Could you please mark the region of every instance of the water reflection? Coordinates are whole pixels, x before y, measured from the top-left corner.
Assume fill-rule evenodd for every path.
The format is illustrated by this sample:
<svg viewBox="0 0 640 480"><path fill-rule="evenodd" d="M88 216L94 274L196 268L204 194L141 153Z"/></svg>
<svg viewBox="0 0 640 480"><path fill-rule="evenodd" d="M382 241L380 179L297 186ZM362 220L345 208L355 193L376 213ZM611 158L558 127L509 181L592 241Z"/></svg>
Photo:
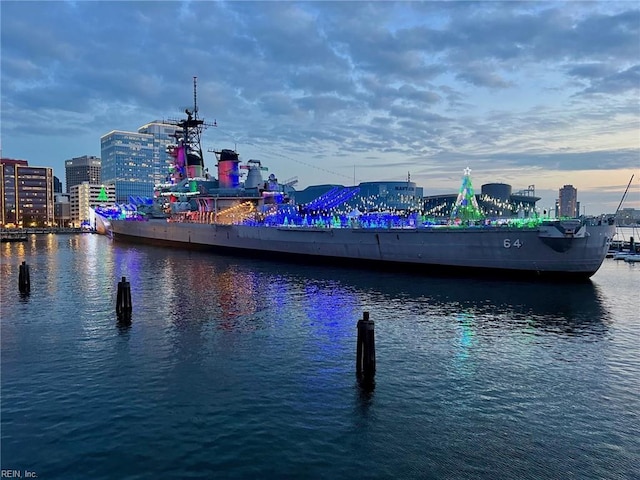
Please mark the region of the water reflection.
<svg viewBox="0 0 640 480"><path fill-rule="evenodd" d="M130 280L133 295L135 288L140 307L157 312L158 321L163 322L178 329L213 323L221 330L253 330L265 327L265 317L258 314L268 307L268 297L264 287L257 287L261 280L254 272L239 265L211 261L207 256L193 252L176 251L174 255L164 248L159 250L160 255L155 255L153 249L125 246L116 246L116 269Z"/></svg>
<svg viewBox="0 0 640 480"><path fill-rule="evenodd" d="M16 249L2 248L2 376L5 453L19 464L33 461L37 471L70 471L69 465L91 470L92 450L117 459L124 445L142 446L138 457L152 465L159 457L180 467L187 458L189 473L204 465L223 472L238 464L239 455L258 469L296 457L312 461L298 463L297 473L311 465L329 477L352 477L365 470L373 477L411 477L428 471L445 476L447 470L497 472L500 478L521 478L525 467L535 469L528 477L542 476L536 466L545 465L565 476L596 478L612 465L621 465L619 477L632 478L637 457L634 453L637 372L634 368L636 309L620 310L621 298L635 292L627 275L619 288L611 286L611 277L600 277L600 284L546 285L466 279L430 279L407 275L279 264L156 248L120 246L101 237L79 237L36 240L22 258L12 257ZM378 362L375 390L362 388L355 378L356 323L366 309L376 323ZM134 314L132 326L117 326L115 319L115 287L123 275L131 281ZM28 304L18 303L17 268L23 259L33 266L35 284ZM48 295L44 270L59 281L49 283L55 295ZM104 479L120 464L104 463ZM506 468L504 459L516 458L517 469ZM50 455L51 446L64 441L57 455ZM88 299L83 293L102 292ZM488 467L485 459L499 459Z"/></svg>
<svg viewBox="0 0 640 480"><path fill-rule="evenodd" d="M574 284L544 284L537 282L528 283L479 279L437 279L390 273L373 273L326 268L317 268L311 272L289 267L285 281L293 285L313 281L314 290L310 290L309 313L327 311L327 306L347 302L355 311L358 304L377 303L398 306L398 314L437 317L448 317L460 315L462 328L467 328L470 322L481 329L502 328L509 325L563 335L578 335L601 334L607 331L607 325L612 319L604 304L601 288L590 282Z"/></svg>
<svg viewBox="0 0 640 480"><path fill-rule="evenodd" d="M27 251L25 242L8 242L0 244L2 248L1 264L11 264L11 258L19 259L23 259L25 256Z"/></svg>
<svg viewBox="0 0 640 480"><path fill-rule="evenodd" d="M30 292L20 292L19 295L19 299L20 303L26 303L29 301L30 297Z"/></svg>
<svg viewBox="0 0 640 480"><path fill-rule="evenodd" d="M255 273L232 265L221 265L199 265L194 270L194 276L188 284L189 292L195 299L200 299L200 307L205 306L207 313L205 319L215 320L219 329L229 331L235 330L246 331L265 328L267 324L265 316L255 314L268 308L267 300L264 290L259 285L259 279ZM206 298L206 306L202 304L202 298Z"/></svg>
<svg viewBox="0 0 640 480"><path fill-rule="evenodd" d="M118 319L116 323L116 327L118 331L119 334L125 338L129 339L129 336L132 324L132 319Z"/></svg>
<svg viewBox="0 0 640 480"><path fill-rule="evenodd" d="M375 378L371 377L358 376L357 378L358 394L359 402L362 413L366 414L367 411L373 400L375 387Z"/></svg>
<svg viewBox="0 0 640 480"><path fill-rule="evenodd" d="M225 330L250 330L261 329L273 324L286 313L285 305L302 308L313 327L334 336L336 324L349 320L354 323L368 304L387 305L394 314L384 316L389 320L407 315L448 318L462 313L472 320L477 329L516 327L536 333L552 333L560 335L600 335L606 332L611 315L605 308L600 288L591 282L572 284L549 284L480 279L434 278L385 272L371 272L316 266L312 269L301 266L186 252L170 252L163 248L160 257L151 256L142 260L129 253L126 264L134 279L142 275L134 266L141 260L140 269L151 269L157 291L153 293L155 301L164 303L170 321L179 326L183 322L215 322L218 328ZM162 258L159 265L148 265L149 261L155 258Z"/></svg>
<svg viewBox="0 0 640 480"><path fill-rule="evenodd" d="M472 353L476 343L476 330L478 327L476 324L474 315L467 312L460 312L457 316L457 328L456 330L457 340L454 344L456 348L454 358L456 370L465 375L470 375L474 373L475 369L474 359Z"/></svg>

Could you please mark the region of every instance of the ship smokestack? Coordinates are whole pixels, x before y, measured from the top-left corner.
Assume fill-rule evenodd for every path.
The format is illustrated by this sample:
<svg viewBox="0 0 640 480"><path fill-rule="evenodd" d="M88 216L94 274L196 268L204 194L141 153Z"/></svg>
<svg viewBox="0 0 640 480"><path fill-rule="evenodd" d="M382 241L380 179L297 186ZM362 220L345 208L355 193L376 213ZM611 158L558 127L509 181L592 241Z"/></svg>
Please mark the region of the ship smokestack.
<svg viewBox="0 0 640 480"><path fill-rule="evenodd" d="M239 154L232 150L224 149L219 152L215 152L218 156L218 179L220 188L239 188L240 171L239 162L240 164Z"/></svg>

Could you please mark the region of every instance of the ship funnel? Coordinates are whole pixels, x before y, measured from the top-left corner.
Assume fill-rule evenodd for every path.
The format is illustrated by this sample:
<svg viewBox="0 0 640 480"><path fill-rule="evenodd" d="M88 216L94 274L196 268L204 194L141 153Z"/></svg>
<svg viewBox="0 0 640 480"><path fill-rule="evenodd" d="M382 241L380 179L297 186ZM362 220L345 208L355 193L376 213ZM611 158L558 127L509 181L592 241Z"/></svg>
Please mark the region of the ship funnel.
<svg viewBox="0 0 640 480"><path fill-rule="evenodd" d="M196 154L192 153L187 153L186 164L187 174L188 178L194 178L203 176L203 162L200 156Z"/></svg>
<svg viewBox="0 0 640 480"><path fill-rule="evenodd" d="M218 155L218 179L220 188L239 188L240 171L239 162L240 164L239 154L232 150L228 149L224 149L218 152L214 152Z"/></svg>

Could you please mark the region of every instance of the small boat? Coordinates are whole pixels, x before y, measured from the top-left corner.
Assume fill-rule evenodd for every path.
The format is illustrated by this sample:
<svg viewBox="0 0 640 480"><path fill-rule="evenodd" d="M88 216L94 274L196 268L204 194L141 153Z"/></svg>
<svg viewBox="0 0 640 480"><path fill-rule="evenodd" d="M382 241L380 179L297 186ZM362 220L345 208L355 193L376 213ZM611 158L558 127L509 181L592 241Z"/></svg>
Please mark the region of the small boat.
<svg viewBox="0 0 640 480"><path fill-rule="evenodd" d="M633 259L640 258L640 254L636 251L625 250L621 250L621 251L614 252L616 253L611 257L615 260L622 260L627 261L627 259L631 258L632 260L629 261L638 261Z"/></svg>

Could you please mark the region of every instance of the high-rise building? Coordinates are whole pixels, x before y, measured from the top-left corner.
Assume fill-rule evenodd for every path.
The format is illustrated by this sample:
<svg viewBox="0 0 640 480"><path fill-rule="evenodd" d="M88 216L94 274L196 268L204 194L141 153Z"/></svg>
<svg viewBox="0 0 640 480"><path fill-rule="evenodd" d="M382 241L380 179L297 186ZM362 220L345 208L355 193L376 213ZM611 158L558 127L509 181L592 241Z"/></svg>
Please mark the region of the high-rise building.
<svg viewBox="0 0 640 480"><path fill-rule="evenodd" d="M121 131L114 130L101 137L102 173L103 183L115 186L116 203L129 203L129 196L152 197L154 185L154 137L150 134Z"/></svg>
<svg viewBox="0 0 640 480"><path fill-rule="evenodd" d="M101 159L97 157L84 155L80 157L74 158L65 161L66 193L70 193L72 187L86 181L90 184L101 185Z"/></svg>
<svg viewBox="0 0 640 480"><path fill-rule="evenodd" d="M48 167L37 167L29 166L26 160L0 159L0 224L4 226L27 227L35 226L44 227L54 225L53 176L53 170Z"/></svg>
<svg viewBox="0 0 640 480"><path fill-rule="evenodd" d="M157 120L140 127L137 133L145 134L149 134L153 136L153 150L152 154L153 174L153 184L166 183L170 175L170 169L173 164L173 160L167 153L167 146L176 142L174 134L178 128L174 125L167 124Z"/></svg>
<svg viewBox="0 0 640 480"><path fill-rule="evenodd" d="M0 159L0 201L2 202L0 222L2 226L17 226L18 222L17 197L17 172L16 170L18 166L28 166L27 160Z"/></svg>
<svg viewBox="0 0 640 480"><path fill-rule="evenodd" d="M156 120L140 127L137 132L131 132L115 130L108 133L101 137L102 183L115 185L116 203L128 203L130 197L152 197L155 184L166 182L170 174L170 168L173 162L166 150L168 145L175 142L176 126Z"/></svg>
<svg viewBox="0 0 640 480"><path fill-rule="evenodd" d="M577 189L570 185L564 185L559 191L559 199L558 203L559 207L559 211L558 213L560 217L569 217L573 218L579 216L577 197Z"/></svg>

